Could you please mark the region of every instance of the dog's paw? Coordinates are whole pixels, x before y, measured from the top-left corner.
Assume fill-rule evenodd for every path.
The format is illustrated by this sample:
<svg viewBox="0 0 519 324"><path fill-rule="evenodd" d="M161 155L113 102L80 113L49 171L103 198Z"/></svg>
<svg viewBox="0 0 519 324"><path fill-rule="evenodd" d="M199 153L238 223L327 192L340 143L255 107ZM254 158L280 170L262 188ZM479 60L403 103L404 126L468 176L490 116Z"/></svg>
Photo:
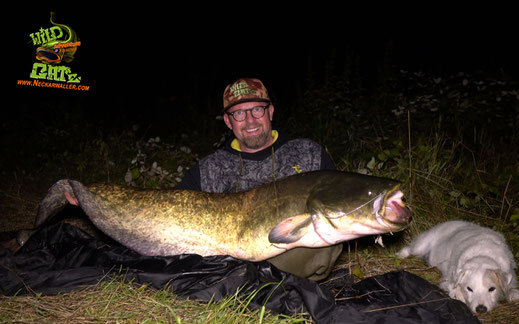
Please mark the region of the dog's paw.
<svg viewBox="0 0 519 324"><path fill-rule="evenodd" d="M519 300L519 289L515 288L514 289L510 289L507 294L506 299L511 302Z"/></svg>
<svg viewBox="0 0 519 324"><path fill-rule="evenodd" d="M411 254L410 252L410 248L408 247L404 247L404 248L400 250L400 251L396 253L396 256L401 259L407 258Z"/></svg>

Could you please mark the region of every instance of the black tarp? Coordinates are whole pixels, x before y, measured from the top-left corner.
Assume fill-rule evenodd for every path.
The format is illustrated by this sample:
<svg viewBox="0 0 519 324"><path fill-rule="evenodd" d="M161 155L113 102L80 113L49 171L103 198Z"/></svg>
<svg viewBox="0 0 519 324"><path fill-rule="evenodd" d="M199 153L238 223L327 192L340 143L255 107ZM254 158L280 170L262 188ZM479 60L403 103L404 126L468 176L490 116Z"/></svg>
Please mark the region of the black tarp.
<svg viewBox="0 0 519 324"><path fill-rule="evenodd" d="M5 295L21 295L39 293L44 295L70 291L84 285L97 283L123 273L126 279L159 289L167 286L178 295L204 301L216 301L239 292L245 297L253 291L259 290L250 301L250 307L265 307L275 313L292 314L298 312L308 312L316 323L479 323L464 303L449 298L436 286L413 274L403 271L398 271L368 278L354 284L351 276L344 269L335 272L321 284L280 271L267 262L248 262L225 256L202 257L197 255L184 255L168 257L150 257L142 256L122 246L115 244L107 245L69 224L60 223L45 227L31 238L25 246L15 254L0 246L0 292Z"/></svg>

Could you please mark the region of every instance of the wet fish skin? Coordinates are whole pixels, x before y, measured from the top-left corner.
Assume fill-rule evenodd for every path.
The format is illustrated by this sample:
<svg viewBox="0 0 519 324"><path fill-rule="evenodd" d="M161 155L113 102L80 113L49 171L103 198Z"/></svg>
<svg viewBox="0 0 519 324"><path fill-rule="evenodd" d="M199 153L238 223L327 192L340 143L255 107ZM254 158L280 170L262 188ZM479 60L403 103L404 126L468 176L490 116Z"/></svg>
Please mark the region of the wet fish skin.
<svg viewBox="0 0 519 324"><path fill-rule="evenodd" d="M144 255L173 255L185 253L195 253L203 256L214 255L230 255L237 258L258 261L270 258L292 248L300 246L323 247L360 236L398 231L406 227L410 220L410 213L399 199L390 198L390 193L399 192L399 181L339 171L314 171L289 177L242 193L218 194L184 190L162 189L137 189L108 184L95 184L88 187L74 180L62 179L51 187L46 197L41 201L35 225L40 227L70 202L79 205L95 225L106 234L122 244ZM398 204L402 207L387 213L390 217L381 223L373 209L374 201L381 203L380 212L386 212L386 205Z"/></svg>

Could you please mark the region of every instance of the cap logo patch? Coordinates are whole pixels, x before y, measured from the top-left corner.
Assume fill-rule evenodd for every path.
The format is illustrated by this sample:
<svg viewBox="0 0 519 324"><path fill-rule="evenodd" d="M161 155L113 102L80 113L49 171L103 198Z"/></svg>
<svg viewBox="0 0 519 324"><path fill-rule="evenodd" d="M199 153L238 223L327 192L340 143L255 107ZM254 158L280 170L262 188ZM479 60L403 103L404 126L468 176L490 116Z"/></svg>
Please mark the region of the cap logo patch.
<svg viewBox="0 0 519 324"><path fill-rule="evenodd" d="M256 92L248 87L247 83L244 81L240 81L242 82L237 83L230 87L230 89L229 89L235 98L241 96L249 94L255 94Z"/></svg>

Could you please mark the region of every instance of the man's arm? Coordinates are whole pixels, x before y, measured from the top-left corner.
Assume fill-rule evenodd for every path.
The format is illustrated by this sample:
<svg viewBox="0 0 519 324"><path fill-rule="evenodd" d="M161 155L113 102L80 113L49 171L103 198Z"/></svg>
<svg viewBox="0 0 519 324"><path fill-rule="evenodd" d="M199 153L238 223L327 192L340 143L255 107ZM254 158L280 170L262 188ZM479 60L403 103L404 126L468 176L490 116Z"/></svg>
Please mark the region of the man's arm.
<svg viewBox="0 0 519 324"><path fill-rule="evenodd" d="M201 184L200 173L199 164L197 163L187 171L185 175L182 179L180 183L178 183L175 187L175 189L187 189L192 190L201 191Z"/></svg>

